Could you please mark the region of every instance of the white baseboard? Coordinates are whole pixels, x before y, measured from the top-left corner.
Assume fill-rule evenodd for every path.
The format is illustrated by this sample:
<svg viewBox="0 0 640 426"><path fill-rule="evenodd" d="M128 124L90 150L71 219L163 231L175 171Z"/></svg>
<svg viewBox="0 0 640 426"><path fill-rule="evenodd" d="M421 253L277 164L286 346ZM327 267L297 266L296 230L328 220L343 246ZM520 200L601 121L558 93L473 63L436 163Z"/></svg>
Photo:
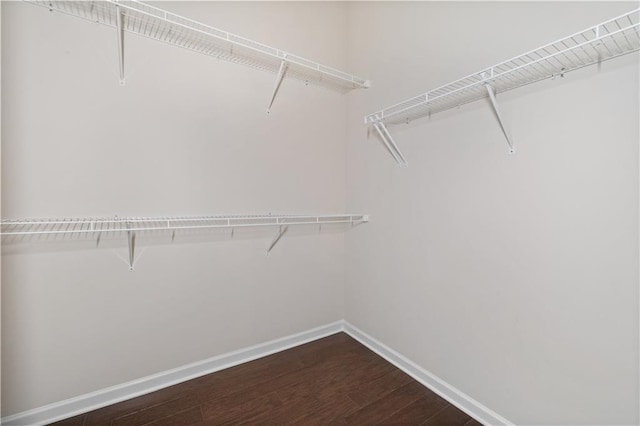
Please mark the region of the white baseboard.
<svg viewBox="0 0 640 426"><path fill-rule="evenodd" d="M498 414L441 379L413 362L397 352L373 338L344 320L343 324L345 333L346 333L385 359L446 400L478 421L485 425L512 425L514 424Z"/></svg>
<svg viewBox="0 0 640 426"><path fill-rule="evenodd" d="M201 361L104 389L9 416L0 419L0 425L36 425L47 424L142 395L201 376L266 356L343 331L343 320L337 322L292 335L221 355Z"/></svg>
<svg viewBox="0 0 640 426"><path fill-rule="evenodd" d="M365 333L346 321L341 320L327 325L225 354L125 383L2 418L0 424L9 426L16 425L36 425L47 424L142 395L195 378L260 358L343 331L439 395L450 403L485 425L513 425L508 420L473 399L441 379Z"/></svg>

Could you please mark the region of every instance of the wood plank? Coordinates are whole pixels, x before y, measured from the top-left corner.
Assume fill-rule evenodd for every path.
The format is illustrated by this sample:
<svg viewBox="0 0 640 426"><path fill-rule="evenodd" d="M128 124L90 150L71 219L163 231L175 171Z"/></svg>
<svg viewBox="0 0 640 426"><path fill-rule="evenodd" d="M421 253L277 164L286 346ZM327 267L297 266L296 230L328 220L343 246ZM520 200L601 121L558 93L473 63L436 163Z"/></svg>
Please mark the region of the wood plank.
<svg viewBox="0 0 640 426"><path fill-rule="evenodd" d="M441 398L434 393L430 393L430 394L419 399L400 410L394 413L388 418L381 422L381 424L412 424L416 425L421 424L440 411L449 405L445 400Z"/></svg>
<svg viewBox="0 0 640 426"><path fill-rule="evenodd" d="M269 388L269 384L276 380L281 376L294 374L302 374L304 365L298 360L285 363L272 363L262 366L262 368L254 371L242 371L235 375L226 376L220 382L198 387L197 389L193 389L192 392L196 393L200 403L203 403L244 393L249 393L252 388L263 384L263 388ZM260 393L263 395L269 391Z"/></svg>
<svg viewBox="0 0 640 426"><path fill-rule="evenodd" d="M276 424L285 424L294 423L296 418L301 417L306 413L313 412L319 404L319 401L313 397L306 397L295 400L286 402L267 411L255 415L246 419L246 423L257 424L265 423Z"/></svg>
<svg viewBox="0 0 640 426"><path fill-rule="evenodd" d="M352 368L343 376L335 378L325 386L318 390L317 397L321 399L330 399L337 394L342 394L346 397L349 393L360 389L368 383L394 371L398 370L396 367L376 356L375 358L362 362L362 368Z"/></svg>
<svg viewBox="0 0 640 426"><path fill-rule="evenodd" d="M112 422L112 426L134 426L147 424L155 421L164 419L184 410L199 406L199 400L196 394L188 394L188 395L143 409L120 417L115 418Z"/></svg>
<svg viewBox="0 0 640 426"><path fill-rule="evenodd" d="M199 423L203 421L203 419L200 407L199 406L175 414L169 417L149 423L148 426L184 426L191 425Z"/></svg>
<svg viewBox="0 0 640 426"><path fill-rule="evenodd" d="M267 412L283 404L275 391L269 394L258 398L249 399L238 404L232 401L227 405L221 403L217 401L206 403L201 406L202 414L206 425L216 425L230 423L239 423L243 422Z"/></svg>
<svg viewBox="0 0 640 426"><path fill-rule="evenodd" d="M381 422L412 403L427 395L430 391L414 380L396 389L388 394L384 397L368 405L345 418L346 423L351 425L356 424L369 424Z"/></svg>
<svg viewBox="0 0 640 426"><path fill-rule="evenodd" d="M99 426L111 423L115 419L141 410L150 408L155 406L180 397L189 389L188 385L180 384L165 389L128 400L102 408L87 413L83 426Z"/></svg>
<svg viewBox="0 0 640 426"><path fill-rule="evenodd" d="M279 381L275 381L278 377L295 373L307 366L302 362L301 357L314 358L317 351L325 352L329 350L336 356L340 348L344 349L346 344L352 345L353 340L343 333L339 333L288 350L210 375L215 377L202 379L203 385L196 390L202 395L201 400L205 402L218 398L231 396L243 392L253 392L252 388L262 385L265 390L263 394L274 389ZM275 383L272 387L266 383Z"/></svg>
<svg viewBox="0 0 640 426"><path fill-rule="evenodd" d="M393 366L386 362L381 362L378 358L355 353L349 353L339 356L335 356L310 368L309 373L316 373L304 380L291 380L285 384L281 383L276 385L280 396L285 400L295 399L307 395L312 395L319 399L330 399L337 394L347 394L350 390L354 390L366 383L394 370Z"/></svg>
<svg viewBox="0 0 640 426"><path fill-rule="evenodd" d="M295 388L296 386L307 387L312 387L319 383L325 382L328 377L332 377L334 373L337 374L341 371L358 362L362 357L358 354L350 352L336 354L305 369L281 375L271 381L262 383L255 387L263 393L274 390L278 391L284 388ZM292 397L288 394L287 398Z"/></svg>
<svg viewBox="0 0 640 426"><path fill-rule="evenodd" d="M471 419L468 415L452 405L448 405L447 407L433 416L423 423L423 425L434 426L463 426Z"/></svg>
<svg viewBox="0 0 640 426"><path fill-rule="evenodd" d="M356 341L343 333L339 333L338 335L331 336L331 339L321 339L323 340L328 340L321 345L313 345L308 348L301 347L301 351L297 353L305 366L311 366L323 361L335 355L353 351L364 354L369 353L373 354L369 349L360 344Z"/></svg>
<svg viewBox="0 0 640 426"><path fill-rule="evenodd" d="M317 404L311 410L299 417L292 419L292 422L306 425L312 424L316 425L338 423L339 420L348 416L360 409L360 407L353 401L349 398L341 395L336 395L335 397L329 400L317 400Z"/></svg>
<svg viewBox="0 0 640 426"><path fill-rule="evenodd" d="M357 390L350 393L348 395L351 399L362 407L367 405L382 398L393 391L407 384L413 380L410 376L398 369L393 371L361 386Z"/></svg>
<svg viewBox="0 0 640 426"><path fill-rule="evenodd" d="M87 414L85 413L86 414L82 414L66 419L53 423L52 424L52 425L61 426L83 426L85 418L86 418Z"/></svg>

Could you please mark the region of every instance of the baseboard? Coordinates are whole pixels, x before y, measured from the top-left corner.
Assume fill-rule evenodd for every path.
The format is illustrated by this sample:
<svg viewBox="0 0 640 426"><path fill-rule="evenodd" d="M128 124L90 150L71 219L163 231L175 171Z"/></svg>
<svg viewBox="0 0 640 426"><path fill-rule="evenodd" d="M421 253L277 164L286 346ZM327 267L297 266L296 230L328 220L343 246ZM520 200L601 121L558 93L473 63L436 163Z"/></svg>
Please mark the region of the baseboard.
<svg viewBox="0 0 640 426"><path fill-rule="evenodd" d="M36 425L47 424L152 392L176 384L288 349L343 331L394 365L399 368L458 408L485 425L513 425L508 420L488 408L431 373L347 322L342 320L327 325L239 350L228 353L129 382L2 418L0 424L9 426L14 425Z"/></svg>
<svg viewBox="0 0 640 426"><path fill-rule="evenodd" d="M343 321L339 321L330 324L299 333L228 353L129 382L100 390L87 394L2 418L0 424L5 425L36 425L47 424L142 395L179 383L269 355L343 331Z"/></svg>
<svg viewBox="0 0 640 426"><path fill-rule="evenodd" d="M441 379L377 340L345 321L343 323L345 333L346 333L385 359L446 400L478 421L485 425L512 425L514 424L498 414Z"/></svg>

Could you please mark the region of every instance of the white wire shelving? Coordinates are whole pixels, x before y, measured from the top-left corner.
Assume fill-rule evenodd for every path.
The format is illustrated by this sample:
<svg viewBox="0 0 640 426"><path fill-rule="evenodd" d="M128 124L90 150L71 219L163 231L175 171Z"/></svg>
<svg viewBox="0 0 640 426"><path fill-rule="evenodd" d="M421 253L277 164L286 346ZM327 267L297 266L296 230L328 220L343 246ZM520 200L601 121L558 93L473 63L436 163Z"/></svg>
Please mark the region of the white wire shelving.
<svg viewBox="0 0 640 426"><path fill-rule="evenodd" d="M92 218L70 218L1 220L0 235L3 239L11 237L34 237L52 235L96 237L98 244L102 235L109 235L127 238L129 253L129 267L133 271L135 260L136 236L142 233L148 233L162 231L171 231L173 240L176 231L193 230L224 229L249 228L262 228L267 227L276 229L276 235L266 251L268 255L291 226L344 224L355 226L369 221L368 215L343 214L345 215L255 215L177 217L134 217Z"/></svg>
<svg viewBox="0 0 640 426"><path fill-rule="evenodd" d="M533 50L472 74L366 116L365 123L373 126L394 159L400 166L406 166L407 162L387 129L386 125L400 124L485 98L489 98L509 147L510 152L514 152L514 144L505 126L494 94L503 92L546 79L561 76L568 72L640 50L640 8L639 8Z"/></svg>
<svg viewBox="0 0 640 426"><path fill-rule="evenodd" d="M24 0L28 2L58 12L116 28L119 56L120 83L124 84L123 32L127 32L214 57L218 59L236 63L278 74L269 106L269 110L285 75L307 83L332 89L344 93L353 89L370 87L369 81L296 55L228 32L135 0L94 0L90 1Z"/></svg>

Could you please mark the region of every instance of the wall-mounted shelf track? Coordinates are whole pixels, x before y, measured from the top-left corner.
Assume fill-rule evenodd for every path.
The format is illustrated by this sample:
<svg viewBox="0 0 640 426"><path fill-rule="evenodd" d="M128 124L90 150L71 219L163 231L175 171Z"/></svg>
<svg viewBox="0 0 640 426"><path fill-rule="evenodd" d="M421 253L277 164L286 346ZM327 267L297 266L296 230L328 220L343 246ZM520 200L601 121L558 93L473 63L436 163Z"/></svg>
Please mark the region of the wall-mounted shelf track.
<svg viewBox="0 0 640 426"><path fill-rule="evenodd" d="M369 87L369 81L284 51L222 30L135 0L58 1L36 0L24 0L30 3L48 8L50 10L78 17L116 28L119 56L120 83L124 84L125 73L124 69L123 32L135 34L224 60L275 73L277 77L274 92L271 99L272 104L284 75L307 83L332 89L343 93L353 89Z"/></svg>
<svg viewBox="0 0 640 426"><path fill-rule="evenodd" d="M366 116L365 124L372 125L397 163L403 166L407 164L386 127L388 125L404 123L488 97L507 141L510 152L514 152L514 145L507 131L498 109L495 94L503 92L545 79L562 76L567 72L640 50L640 8L622 15L586 29L465 77Z"/></svg>
<svg viewBox="0 0 640 426"><path fill-rule="evenodd" d="M127 239L129 254L129 267L133 270L135 259L136 236L139 234L163 231L172 231L172 240L176 231L216 229L233 229L257 227L261 228L268 227L273 228L276 232L275 238L267 249L267 255L290 227L308 225L325 225L339 224L356 225L368 222L369 218L365 215L343 214L345 215L259 215L237 216L208 216L182 217L82 218L32 219L8 220L2 220L0 235L4 238L44 237L60 235L94 237L99 242L102 235L111 235Z"/></svg>

